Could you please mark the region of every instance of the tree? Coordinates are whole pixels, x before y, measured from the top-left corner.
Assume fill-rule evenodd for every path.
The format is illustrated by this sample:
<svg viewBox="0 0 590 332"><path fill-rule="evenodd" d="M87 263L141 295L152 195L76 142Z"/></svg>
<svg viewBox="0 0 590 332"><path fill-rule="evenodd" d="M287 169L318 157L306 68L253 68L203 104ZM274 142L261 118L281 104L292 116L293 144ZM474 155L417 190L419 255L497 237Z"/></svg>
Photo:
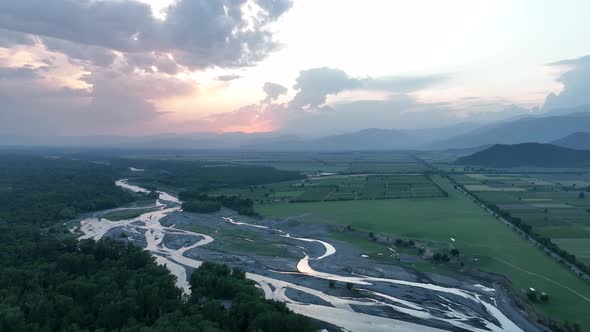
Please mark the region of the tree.
<svg viewBox="0 0 590 332"><path fill-rule="evenodd" d="M329 280L329 286L330 288L334 288L336 283L335 282L334 280Z"/></svg>
<svg viewBox="0 0 590 332"><path fill-rule="evenodd" d="M531 288L529 288L526 293L527 296L530 301L536 302L537 300L537 293L535 289Z"/></svg>
<svg viewBox="0 0 590 332"><path fill-rule="evenodd" d="M450 254L454 257L458 257L459 255L459 250L455 248L454 248L450 250Z"/></svg>
<svg viewBox="0 0 590 332"><path fill-rule="evenodd" d="M346 285L346 287L348 290L352 290L354 286L353 283L349 282L347 282Z"/></svg>
<svg viewBox="0 0 590 332"><path fill-rule="evenodd" d="M579 199L584 199L585 197L585 193L584 192L580 192L578 196Z"/></svg>

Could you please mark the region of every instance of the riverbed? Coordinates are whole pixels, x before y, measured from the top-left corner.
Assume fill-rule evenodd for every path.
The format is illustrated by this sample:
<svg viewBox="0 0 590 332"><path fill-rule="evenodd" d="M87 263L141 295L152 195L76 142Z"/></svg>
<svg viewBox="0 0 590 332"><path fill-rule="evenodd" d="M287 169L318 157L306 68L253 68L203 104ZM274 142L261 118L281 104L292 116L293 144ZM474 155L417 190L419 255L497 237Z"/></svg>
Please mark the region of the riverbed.
<svg viewBox="0 0 590 332"><path fill-rule="evenodd" d="M83 219L76 231L81 239L99 239L110 236L139 245L154 255L157 263L166 266L176 277L177 286L186 294L191 294L187 276L205 260L217 261L239 266L247 271L246 277L256 282L266 298L282 301L293 311L350 331L542 331L541 327L527 321L516 308L504 305L499 309L497 298L505 296L498 290L477 284L458 280L454 286L435 283L424 276L399 267L380 264L360 255L352 248L341 243L336 244L327 239L321 228L307 225L303 228L280 220L266 220L254 222L238 216L228 209L216 214L199 215L182 212L180 199L170 194L158 191L159 197L150 211L132 219L113 221L95 216ZM221 230L234 227L243 239L253 242L260 238L282 247L289 254L284 257L271 257L245 253L207 249L215 246L215 241L229 241L237 236ZM117 186L139 193L148 193L147 189L134 185L123 179L116 182ZM182 229L179 224L199 226L203 233ZM337 283L336 287L330 286L330 281ZM253 234L252 239L243 234Z"/></svg>

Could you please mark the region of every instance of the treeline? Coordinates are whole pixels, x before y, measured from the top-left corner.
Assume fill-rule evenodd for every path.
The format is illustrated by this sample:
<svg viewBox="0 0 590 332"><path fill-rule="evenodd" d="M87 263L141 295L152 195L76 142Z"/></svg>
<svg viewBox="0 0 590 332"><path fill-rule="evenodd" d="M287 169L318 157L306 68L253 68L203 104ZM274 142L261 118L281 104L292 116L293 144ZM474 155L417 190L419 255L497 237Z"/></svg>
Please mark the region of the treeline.
<svg viewBox="0 0 590 332"><path fill-rule="evenodd" d="M113 182L118 178L116 172L108 166L84 161L16 155L0 156L0 221L23 222L32 222L47 226L56 221L70 219L83 212L112 208L133 201L135 196L116 187Z"/></svg>
<svg viewBox="0 0 590 332"><path fill-rule="evenodd" d="M200 213L209 213L218 211L222 206L233 210L243 215L257 217L260 215L254 211L254 201L248 198L241 198L237 196L212 196L192 191L179 192L179 199L183 201L182 207L184 211Z"/></svg>

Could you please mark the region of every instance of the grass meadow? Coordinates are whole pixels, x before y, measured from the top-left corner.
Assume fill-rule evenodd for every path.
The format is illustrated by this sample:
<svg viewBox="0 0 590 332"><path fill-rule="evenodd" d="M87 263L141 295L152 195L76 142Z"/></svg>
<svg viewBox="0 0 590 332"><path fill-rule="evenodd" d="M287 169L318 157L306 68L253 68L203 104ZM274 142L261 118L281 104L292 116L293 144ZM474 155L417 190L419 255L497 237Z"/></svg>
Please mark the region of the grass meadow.
<svg viewBox="0 0 590 332"><path fill-rule="evenodd" d="M590 285L566 269L485 211L462 194L456 191L448 180L435 175L434 180L442 189L449 193L449 197L421 198L386 200L362 200L348 201L264 204L257 205L257 211L265 216L293 218L303 222L342 225L349 225L362 230L391 234L403 237L450 244L450 237L455 239L454 245L464 256L478 258L470 263L482 269L507 276L513 283L515 289L524 291L530 287L549 294L551 300L547 303L539 303L535 305L536 309L550 317L562 321L578 322L585 328L590 328L590 317L587 312L590 307Z"/></svg>

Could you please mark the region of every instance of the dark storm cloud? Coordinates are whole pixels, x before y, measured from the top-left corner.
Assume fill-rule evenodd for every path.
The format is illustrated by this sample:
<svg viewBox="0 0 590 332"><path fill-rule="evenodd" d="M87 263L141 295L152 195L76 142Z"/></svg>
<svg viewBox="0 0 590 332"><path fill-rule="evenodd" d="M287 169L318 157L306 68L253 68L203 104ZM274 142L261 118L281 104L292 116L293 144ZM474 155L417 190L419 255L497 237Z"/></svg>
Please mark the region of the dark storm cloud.
<svg viewBox="0 0 590 332"><path fill-rule="evenodd" d="M551 93L547 96L543 107L545 110L564 109L585 105L590 105L590 56L586 56L581 58L570 60L566 60L550 64L553 66L565 66L569 67L567 71L560 76L557 81L563 84L563 90L558 94Z"/></svg>
<svg viewBox="0 0 590 332"><path fill-rule="evenodd" d="M243 0L224 0L220 1L198 0L179 0L167 9L165 22L152 17L150 6L136 1L89 1L67 0L2 0L0 4L0 28L14 31L64 40L79 44L95 46L127 53L144 53L148 54L171 53L178 64L194 69L212 66L230 67L250 65L262 59L277 46L272 39L272 35L266 26L274 21L291 6L291 2L283 0L261 0L255 3L262 9L253 20L246 17L240 8L247 2ZM168 66L166 71L174 72L173 66Z"/></svg>

